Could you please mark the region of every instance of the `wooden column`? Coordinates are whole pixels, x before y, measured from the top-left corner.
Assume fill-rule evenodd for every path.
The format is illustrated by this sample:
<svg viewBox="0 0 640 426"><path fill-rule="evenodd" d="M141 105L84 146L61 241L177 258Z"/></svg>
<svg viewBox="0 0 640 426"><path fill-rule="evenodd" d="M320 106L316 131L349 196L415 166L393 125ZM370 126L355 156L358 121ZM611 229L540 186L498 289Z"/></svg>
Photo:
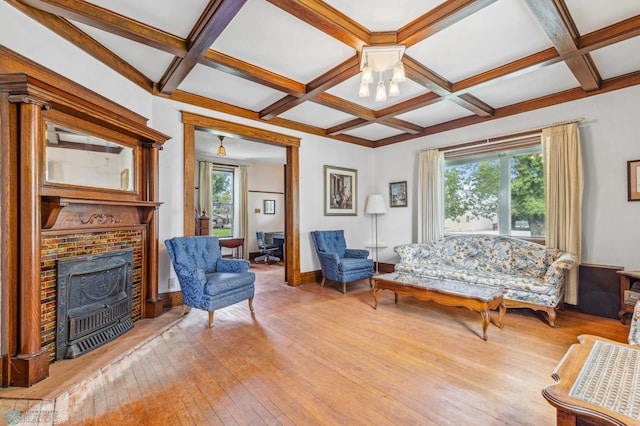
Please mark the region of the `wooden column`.
<svg viewBox="0 0 640 426"><path fill-rule="evenodd" d="M41 115L41 110L50 108L46 103L29 96L12 96L9 101L20 102L20 176L19 193L20 216L19 224L20 228L19 255L20 268L19 281L19 352L12 360L12 384L16 386L31 386L47 377L49 364L48 353L41 348L41 257L40 247L41 218L40 177L41 166L40 145L43 141Z"/></svg>
<svg viewBox="0 0 640 426"><path fill-rule="evenodd" d="M163 300L159 297L158 282L158 241L159 229L158 212L156 208L152 213L148 227L147 260L147 279L145 317L150 318L156 318L163 314ZM156 202L159 197L158 190L159 174L158 169L160 145L153 143L145 144L147 161L147 201Z"/></svg>

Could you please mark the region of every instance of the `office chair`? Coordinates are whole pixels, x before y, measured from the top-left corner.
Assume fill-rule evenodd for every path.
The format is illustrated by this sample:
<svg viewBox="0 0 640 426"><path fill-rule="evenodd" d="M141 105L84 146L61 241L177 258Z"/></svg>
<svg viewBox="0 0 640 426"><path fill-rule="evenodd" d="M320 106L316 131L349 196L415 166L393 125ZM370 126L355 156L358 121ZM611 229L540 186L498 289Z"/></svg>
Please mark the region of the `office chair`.
<svg viewBox="0 0 640 426"><path fill-rule="evenodd" d="M267 263L270 261L279 262L280 258L273 255L273 252L277 251L280 248L276 245L270 244L266 244L264 238L264 232L258 231L256 233L259 252L260 250L261 255L256 257L254 260L257 263L261 261Z"/></svg>

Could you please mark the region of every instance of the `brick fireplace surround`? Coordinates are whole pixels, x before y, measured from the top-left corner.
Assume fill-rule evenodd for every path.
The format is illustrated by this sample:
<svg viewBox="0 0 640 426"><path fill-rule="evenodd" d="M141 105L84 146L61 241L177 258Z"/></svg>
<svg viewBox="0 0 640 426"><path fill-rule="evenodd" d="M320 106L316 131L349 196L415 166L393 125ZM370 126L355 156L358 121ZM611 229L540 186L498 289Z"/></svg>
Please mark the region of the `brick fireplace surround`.
<svg viewBox="0 0 640 426"><path fill-rule="evenodd" d="M49 363L55 359L56 319L56 259L103 253L124 249L133 249L132 320L159 317L162 313L162 301L159 296L157 279L158 233L158 152L168 137L146 126L146 119L61 76L54 73L0 45L0 188L0 383L3 387L16 386L29 387L49 376ZM55 123L75 131L112 141L131 150L133 159L126 176L131 176L131 185L120 189L99 188L50 182L46 178L46 123Z"/></svg>

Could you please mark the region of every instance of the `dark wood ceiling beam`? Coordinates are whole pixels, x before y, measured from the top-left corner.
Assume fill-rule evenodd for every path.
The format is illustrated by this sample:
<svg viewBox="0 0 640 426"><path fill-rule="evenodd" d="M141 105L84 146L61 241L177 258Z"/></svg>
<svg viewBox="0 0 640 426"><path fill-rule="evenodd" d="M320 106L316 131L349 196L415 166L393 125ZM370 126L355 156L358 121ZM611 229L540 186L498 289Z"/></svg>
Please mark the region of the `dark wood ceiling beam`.
<svg viewBox="0 0 640 426"><path fill-rule="evenodd" d="M175 57L158 84L160 92L165 93L170 93L175 90L207 51L209 48L235 16L246 2L246 0L211 0L207 7L194 27L187 39L187 54L183 57Z"/></svg>
<svg viewBox="0 0 640 426"><path fill-rule="evenodd" d="M304 84L295 81L245 62L216 51L208 50L199 61L200 64L207 66L232 75L251 81L294 96L302 96L306 89Z"/></svg>
<svg viewBox="0 0 640 426"><path fill-rule="evenodd" d="M447 97L447 99L464 108L472 112L476 115L482 117L487 117L493 115L495 112L494 108L472 95L467 93L456 96L451 96Z"/></svg>
<svg viewBox="0 0 640 426"><path fill-rule="evenodd" d="M356 118L329 128L325 131L327 135L333 136L371 124L372 121L360 118Z"/></svg>
<svg viewBox="0 0 640 426"><path fill-rule="evenodd" d="M445 96L452 93L452 83L442 77L436 73L428 69L412 58L404 54L402 60L406 77L419 84L427 88L431 91L441 96Z"/></svg>
<svg viewBox="0 0 640 426"><path fill-rule="evenodd" d="M416 19L398 30L397 34L398 44L403 44L409 47L418 43L426 38L455 24L465 18L497 1L495 0L448 0L432 10Z"/></svg>
<svg viewBox="0 0 640 426"><path fill-rule="evenodd" d="M370 31L337 10L325 3L319 0L267 0L272 4L317 29L359 51L365 45L370 44Z"/></svg>
<svg viewBox="0 0 640 426"><path fill-rule="evenodd" d="M564 0L525 0L530 9L547 35L547 36L560 55L567 55L578 50L578 46L579 34L563 1ZM598 90L601 79L593 62L588 54L578 56L569 58L565 62L575 76L584 91Z"/></svg>
<svg viewBox="0 0 640 426"><path fill-rule="evenodd" d="M378 111L377 116L380 119L384 119L393 117L397 115L412 111L416 109L431 105L444 100L444 98L432 92L424 94Z"/></svg>
<svg viewBox="0 0 640 426"><path fill-rule="evenodd" d="M359 71L359 59L357 55L345 61L314 80L306 85L306 92L304 95L297 97L289 95L277 101L273 104L260 111L260 117L264 120L269 120L291 109L300 104L313 98L317 95L338 84L356 75Z"/></svg>
<svg viewBox="0 0 640 426"><path fill-rule="evenodd" d="M377 123L382 124L413 135L421 134L424 130L424 128L418 125L396 118L387 118L383 119L376 120Z"/></svg>
<svg viewBox="0 0 640 426"><path fill-rule="evenodd" d="M636 16L585 35L580 38L579 42L580 48L577 50L582 53L586 53L598 49L635 37L640 36L640 15Z"/></svg>
<svg viewBox="0 0 640 426"><path fill-rule="evenodd" d="M140 87L149 92L153 91L153 81L109 50L71 24L66 20L58 17L50 13L28 6L17 0L5 0L10 4L64 39L68 41L103 63Z"/></svg>
<svg viewBox="0 0 640 426"><path fill-rule="evenodd" d="M330 94L325 92L317 95L315 98L311 99L312 102L328 107L365 120L371 121L376 119L375 112L372 110Z"/></svg>
<svg viewBox="0 0 640 426"><path fill-rule="evenodd" d="M19 0L24 4L69 20L76 21L113 34L126 38L177 56L184 56L186 52L186 43L180 38L87 2L82 0Z"/></svg>

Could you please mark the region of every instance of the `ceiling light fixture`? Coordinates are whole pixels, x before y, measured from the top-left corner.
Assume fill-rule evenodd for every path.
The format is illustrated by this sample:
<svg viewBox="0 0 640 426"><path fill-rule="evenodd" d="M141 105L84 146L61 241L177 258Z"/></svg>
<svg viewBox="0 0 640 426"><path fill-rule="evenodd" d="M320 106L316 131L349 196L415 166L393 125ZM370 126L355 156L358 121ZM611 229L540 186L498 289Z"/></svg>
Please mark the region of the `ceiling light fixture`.
<svg viewBox="0 0 640 426"><path fill-rule="evenodd" d="M362 48L360 68L362 72L359 90L359 97L366 97L370 96L369 84L373 83L373 72L378 72L380 77L376 87L375 102L383 102L387 100L387 96L399 96L399 83L406 81L402 58L405 49L405 45L391 46L366 46ZM391 70L391 78L389 84L388 95L383 79L383 73Z"/></svg>
<svg viewBox="0 0 640 426"><path fill-rule="evenodd" d="M217 150L217 155L220 156L226 156L226 150L224 146L223 147L223 142L224 136L218 136L218 137L220 140L220 145Z"/></svg>

